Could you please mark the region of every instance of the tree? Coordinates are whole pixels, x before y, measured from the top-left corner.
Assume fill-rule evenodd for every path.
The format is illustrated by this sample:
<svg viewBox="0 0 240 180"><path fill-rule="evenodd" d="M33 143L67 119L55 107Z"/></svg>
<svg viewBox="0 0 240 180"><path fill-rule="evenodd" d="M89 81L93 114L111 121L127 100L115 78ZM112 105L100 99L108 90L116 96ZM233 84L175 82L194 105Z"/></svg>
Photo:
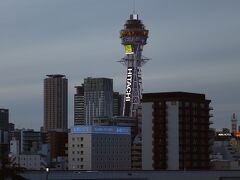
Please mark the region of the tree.
<svg viewBox="0 0 240 180"><path fill-rule="evenodd" d="M23 173L25 170L25 168L17 167L16 165L12 164L11 163L9 158L7 157L0 157L0 161L2 165L2 167L0 167L0 180L10 179L15 180L29 180L25 178L20 175L19 174L19 173Z"/></svg>

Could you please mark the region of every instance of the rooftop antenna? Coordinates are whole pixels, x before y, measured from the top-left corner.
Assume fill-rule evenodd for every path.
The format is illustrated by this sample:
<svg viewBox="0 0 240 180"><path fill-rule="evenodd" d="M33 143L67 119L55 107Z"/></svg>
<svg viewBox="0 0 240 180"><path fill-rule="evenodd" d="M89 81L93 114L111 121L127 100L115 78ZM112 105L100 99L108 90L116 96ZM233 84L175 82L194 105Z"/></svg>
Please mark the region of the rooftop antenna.
<svg viewBox="0 0 240 180"><path fill-rule="evenodd" d="M135 0L133 0L133 14L135 14Z"/></svg>

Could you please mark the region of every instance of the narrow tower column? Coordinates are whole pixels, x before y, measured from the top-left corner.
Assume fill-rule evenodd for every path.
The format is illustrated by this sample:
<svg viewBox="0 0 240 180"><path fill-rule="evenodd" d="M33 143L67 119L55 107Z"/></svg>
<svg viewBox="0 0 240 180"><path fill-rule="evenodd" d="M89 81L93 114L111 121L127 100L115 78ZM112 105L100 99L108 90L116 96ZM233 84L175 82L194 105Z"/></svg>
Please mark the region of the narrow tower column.
<svg viewBox="0 0 240 180"><path fill-rule="evenodd" d="M231 119L232 125L232 133L235 133L233 134L237 133L237 119L235 114L234 112Z"/></svg>
<svg viewBox="0 0 240 180"><path fill-rule="evenodd" d="M120 38L122 39L122 43L125 47L125 57L121 59L121 63L127 67L126 89L124 102L124 116L136 117L136 112L139 104L142 97L142 85L141 68L149 59L146 58L142 56L143 47L146 43L148 36L148 30L145 29L145 27L139 19L137 14L132 14L129 19L124 26L124 29L120 31Z"/></svg>

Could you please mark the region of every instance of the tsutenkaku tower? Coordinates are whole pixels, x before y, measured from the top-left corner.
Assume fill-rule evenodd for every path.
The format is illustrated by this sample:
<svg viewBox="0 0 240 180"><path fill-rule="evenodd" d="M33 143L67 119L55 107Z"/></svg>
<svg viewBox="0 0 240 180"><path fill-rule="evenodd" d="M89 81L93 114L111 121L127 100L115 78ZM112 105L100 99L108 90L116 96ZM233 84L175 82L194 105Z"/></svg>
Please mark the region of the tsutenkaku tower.
<svg viewBox="0 0 240 180"><path fill-rule="evenodd" d="M145 29L144 24L139 19L138 14L131 14L130 19L125 22L124 28L120 32L120 37L122 41L122 45L124 45L125 49L125 57L120 60L121 63L127 67L126 90L124 101L124 116L136 117L137 109L139 104L142 97L142 81L141 68L149 59L143 56L142 57L143 46L146 45L149 31Z"/></svg>
<svg viewBox="0 0 240 180"><path fill-rule="evenodd" d="M234 112L231 118L232 126L232 133L235 133L233 134L237 133L237 118L235 114Z"/></svg>

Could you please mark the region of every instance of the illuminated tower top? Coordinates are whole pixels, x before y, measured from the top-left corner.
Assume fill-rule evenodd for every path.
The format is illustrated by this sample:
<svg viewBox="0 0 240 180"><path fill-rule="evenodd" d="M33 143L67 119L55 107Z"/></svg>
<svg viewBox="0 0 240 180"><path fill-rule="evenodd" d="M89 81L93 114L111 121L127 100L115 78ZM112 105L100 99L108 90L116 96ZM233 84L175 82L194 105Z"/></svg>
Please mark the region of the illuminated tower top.
<svg viewBox="0 0 240 180"><path fill-rule="evenodd" d="M124 45L133 44L131 45L138 44L145 45L148 37L148 30L146 30L144 24L143 25L140 19L139 21L139 17L138 14L131 14L130 17L130 19L126 21L126 24L124 25L124 29L120 31L120 37L122 40L122 44Z"/></svg>

